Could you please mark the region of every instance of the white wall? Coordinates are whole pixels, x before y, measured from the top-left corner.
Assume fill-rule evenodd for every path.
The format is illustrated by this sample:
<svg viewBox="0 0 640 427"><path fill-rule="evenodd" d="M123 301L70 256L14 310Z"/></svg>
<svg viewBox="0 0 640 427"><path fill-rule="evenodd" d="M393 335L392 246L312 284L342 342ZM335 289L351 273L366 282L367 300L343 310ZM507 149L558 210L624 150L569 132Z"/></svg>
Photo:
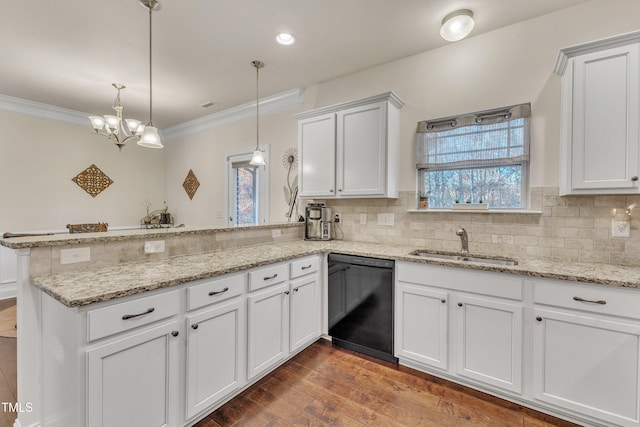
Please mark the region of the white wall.
<svg viewBox="0 0 640 427"><path fill-rule="evenodd" d="M145 200L150 200L154 208L160 208L165 199L164 178L164 152L147 149L131 144L125 147L119 153L116 146L105 138L91 135L92 129L88 121L86 126L77 125L4 111L0 111L0 127L3 135L0 139L0 193L1 197L0 222L0 231L63 230L70 223L107 222L110 227L137 225L146 212ZM96 197L91 197L70 179L94 163L115 182Z"/></svg>

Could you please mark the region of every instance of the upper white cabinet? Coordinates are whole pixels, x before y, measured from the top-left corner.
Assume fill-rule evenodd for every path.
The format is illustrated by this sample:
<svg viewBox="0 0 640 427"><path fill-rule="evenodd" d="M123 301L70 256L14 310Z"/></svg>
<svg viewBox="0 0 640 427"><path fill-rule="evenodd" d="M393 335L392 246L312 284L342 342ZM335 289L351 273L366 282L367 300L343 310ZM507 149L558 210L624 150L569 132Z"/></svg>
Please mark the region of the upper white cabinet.
<svg viewBox="0 0 640 427"><path fill-rule="evenodd" d="M640 31L561 50L555 70L562 78L561 156L560 173L560 191L561 195L574 194L619 194L640 192L638 178L640 174L640 120L639 116L640 84Z"/></svg>
<svg viewBox="0 0 640 427"><path fill-rule="evenodd" d="M298 143L300 163L299 186L299 197L314 198L393 198L397 197L399 133L399 111L404 104L392 91L376 96L331 106L298 114Z"/></svg>

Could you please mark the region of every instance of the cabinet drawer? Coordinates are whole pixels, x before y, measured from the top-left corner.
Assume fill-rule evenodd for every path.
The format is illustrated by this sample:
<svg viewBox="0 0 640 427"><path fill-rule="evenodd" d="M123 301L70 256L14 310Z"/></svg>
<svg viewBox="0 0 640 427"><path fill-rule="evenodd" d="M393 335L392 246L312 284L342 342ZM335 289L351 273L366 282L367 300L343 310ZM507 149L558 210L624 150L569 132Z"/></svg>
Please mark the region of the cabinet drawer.
<svg viewBox="0 0 640 427"><path fill-rule="evenodd" d="M541 281L534 284L534 303L580 310L635 319L640 319L640 289L628 289L601 285L575 284L556 281Z"/></svg>
<svg viewBox="0 0 640 427"><path fill-rule="evenodd" d="M290 267L290 276L292 279L306 275L311 273L318 272L320 263L319 257L315 256L301 259L291 262Z"/></svg>
<svg viewBox="0 0 640 427"><path fill-rule="evenodd" d="M249 273L249 291L253 291L267 287L276 284L281 283L288 280L288 271L289 267L288 264L279 264L274 266L266 267L253 271Z"/></svg>
<svg viewBox="0 0 640 427"><path fill-rule="evenodd" d="M90 311L87 313L88 329L88 341L93 341L114 334L126 331L134 328L152 323L178 314L180 305L179 291L173 291L147 297L143 297L130 301Z"/></svg>
<svg viewBox="0 0 640 427"><path fill-rule="evenodd" d="M244 290L245 280L246 274L237 274L239 275L230 276L204 281L198 284L195 284L187 288L187 298L188 310L192 310L237 296L242 294Z"/></svg>

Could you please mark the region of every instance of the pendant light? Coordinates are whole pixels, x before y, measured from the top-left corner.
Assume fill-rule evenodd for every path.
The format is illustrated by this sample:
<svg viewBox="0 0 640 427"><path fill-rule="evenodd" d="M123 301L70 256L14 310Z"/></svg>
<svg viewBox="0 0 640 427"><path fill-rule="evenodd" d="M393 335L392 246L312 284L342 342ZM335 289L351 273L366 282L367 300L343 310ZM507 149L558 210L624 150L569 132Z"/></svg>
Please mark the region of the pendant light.
<svg viewBox="0 0 640 427"><path fill-rule="evenodd" d="M140 0L140 4L144 7L148 9L149 13L149 122L147 126L145 126L144 130L137 144L143 147L150 148L163 148L157 128L152 124L152 11L161 9L158 0Z"/></svg>
<svg viewBox="0 0 640 427"><path fill-rule="evenodd" d="M251 62L251 64L256 70L256 147L252 155L250 162L251 165L261 166L265 166L266 164L264 156L264 152L260 150L259 143L259 70L264 67L265 64L260 61L256 60Z"/></svg>

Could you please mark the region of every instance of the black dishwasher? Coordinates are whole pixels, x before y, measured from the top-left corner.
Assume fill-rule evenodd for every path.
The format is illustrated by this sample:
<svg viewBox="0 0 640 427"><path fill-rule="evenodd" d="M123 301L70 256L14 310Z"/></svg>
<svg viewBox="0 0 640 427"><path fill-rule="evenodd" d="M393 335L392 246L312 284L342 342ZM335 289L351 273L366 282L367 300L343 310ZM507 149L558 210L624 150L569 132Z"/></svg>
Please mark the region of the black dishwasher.
<svg viewBox="0 0 640 427"><path fill-rule="evenodd" d="M393 353L394 261L364 257L331 253L328 257L328 325L333 344L348 349L391 362L398 363Z"/></svg>

